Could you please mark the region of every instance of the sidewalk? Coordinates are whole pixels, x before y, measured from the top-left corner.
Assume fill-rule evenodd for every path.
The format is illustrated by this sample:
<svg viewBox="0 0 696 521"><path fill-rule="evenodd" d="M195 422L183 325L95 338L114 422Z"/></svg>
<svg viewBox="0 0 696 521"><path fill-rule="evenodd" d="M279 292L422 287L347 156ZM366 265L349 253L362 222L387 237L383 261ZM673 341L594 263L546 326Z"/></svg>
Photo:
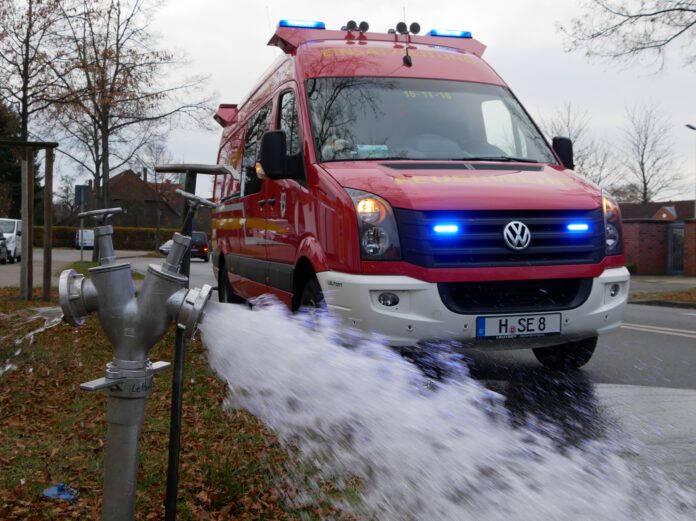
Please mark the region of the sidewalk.
<svg viewBox="0 0 696 521"><path fill-rule="evenodd" d="M688 308L696 308L696 301L692 302L673 301L660 295L686 291L696 287L696 277L633 275L630 282L630 290L629 303L639 304L668 306ZM641 299L637 298L638 294L642 294Z"/></svg>

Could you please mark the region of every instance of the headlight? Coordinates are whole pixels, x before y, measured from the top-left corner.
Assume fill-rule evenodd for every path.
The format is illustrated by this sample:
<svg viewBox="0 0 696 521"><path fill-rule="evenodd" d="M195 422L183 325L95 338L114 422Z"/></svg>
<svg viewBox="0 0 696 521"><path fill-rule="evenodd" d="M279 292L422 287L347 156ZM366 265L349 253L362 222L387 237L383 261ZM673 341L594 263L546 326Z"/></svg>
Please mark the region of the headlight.
<svg viewBox="0 0 696 521"><path fill-rule="evenodd" d="M605 233L606 255L616 255L622 253L622 227L619 207L614 198L603 192L603 200L604 222Z"/></svg>
<svg viewBox="0 0 696 521"><path fill-rule="evenodd" d="M392 208L384 199L364 191L352 189L345 189L353 201L358 223L358 229L360 242L361 256L362 260L400 260L401 256L397 227Z"/></svg>

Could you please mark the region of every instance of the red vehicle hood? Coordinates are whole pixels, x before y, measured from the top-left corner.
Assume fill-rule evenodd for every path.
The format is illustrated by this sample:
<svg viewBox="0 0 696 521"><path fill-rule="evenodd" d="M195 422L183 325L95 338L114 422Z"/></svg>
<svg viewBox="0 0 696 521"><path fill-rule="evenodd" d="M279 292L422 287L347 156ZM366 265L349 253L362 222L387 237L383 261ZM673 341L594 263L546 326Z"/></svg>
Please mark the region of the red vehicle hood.
<svg viewBox="0 0 696 521"><path fill-rule="evenodd" d="M345 188L353 188L379 195L388 201L393 207L422 210L517 210L540 209L593 209L601 206L601 190L595 185L571 171L562 170L546 165L521 164L408 162L403 161L381 164L373 162L343 162L325 163L321 166Z"/></svg>

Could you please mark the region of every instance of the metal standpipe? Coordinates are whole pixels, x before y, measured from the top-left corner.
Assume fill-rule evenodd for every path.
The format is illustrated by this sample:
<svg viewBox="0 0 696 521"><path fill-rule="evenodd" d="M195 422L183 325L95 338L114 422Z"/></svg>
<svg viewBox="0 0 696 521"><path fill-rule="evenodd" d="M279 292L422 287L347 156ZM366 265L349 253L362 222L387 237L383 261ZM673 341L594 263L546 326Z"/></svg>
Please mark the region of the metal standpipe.
<svg viewBox="0 0 696 521"><path fill-rule="evenodd" d="M168 362L151 362L148 357L149 350L163 337L172 321L176 321L177 327L185 329L187 336L192 336L203 316L203 310L210 297L212 288L206 284L200 289L187 289L188 278L179 272L182 260L190 242L190 237L175 233L170 252L162 266L150 265L139 295L135 298L130 263L119 263L115 257L112 238L113 227L105 224L107 217L121 212L120 207L89 212L79 215L102 218L102 226L95 227L95 240L99 242L100 266L89 269L90 279L72 270L63 271L59 281L59 298L65 321L77 326L81 326L90 313L97 312L102 327L113 347L113 359L107 364L105 377L81 384L81 388L89 391L104 390L108 393L107 414L108 429L106 445L102 516L103 521L130 521L134 518L139 444L146 402L151 395L153 374L169 366Z"/></svg>

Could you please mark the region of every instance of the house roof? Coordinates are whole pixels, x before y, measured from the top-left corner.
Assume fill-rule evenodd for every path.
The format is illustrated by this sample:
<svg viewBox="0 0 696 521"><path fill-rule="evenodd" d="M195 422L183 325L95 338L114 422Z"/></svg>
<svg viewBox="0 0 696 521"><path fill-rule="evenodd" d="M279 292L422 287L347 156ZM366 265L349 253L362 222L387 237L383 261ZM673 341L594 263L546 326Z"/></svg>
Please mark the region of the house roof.
<svg viewBox="0 0 696 521"><path fill-rule="evenodd" d="M168 200L167 198L157 192L150 183L143 181L138 174L129 169L122 172L110 178L109 182L111 199L130 199L137 198L146 201L155 201L159 200L169 208L175 215L181 215L180 211L172 204Z"/></svg>
<svg viewBox="0 0 696 521"><path fill-rule="evenodd" d="M694 217L694 200L684 200L682 201L670 201L642 203L619 203L621 214L623 219L644 219L661 218L658 214L661 210L674 213L676 221L682 221Z"/></svg>

